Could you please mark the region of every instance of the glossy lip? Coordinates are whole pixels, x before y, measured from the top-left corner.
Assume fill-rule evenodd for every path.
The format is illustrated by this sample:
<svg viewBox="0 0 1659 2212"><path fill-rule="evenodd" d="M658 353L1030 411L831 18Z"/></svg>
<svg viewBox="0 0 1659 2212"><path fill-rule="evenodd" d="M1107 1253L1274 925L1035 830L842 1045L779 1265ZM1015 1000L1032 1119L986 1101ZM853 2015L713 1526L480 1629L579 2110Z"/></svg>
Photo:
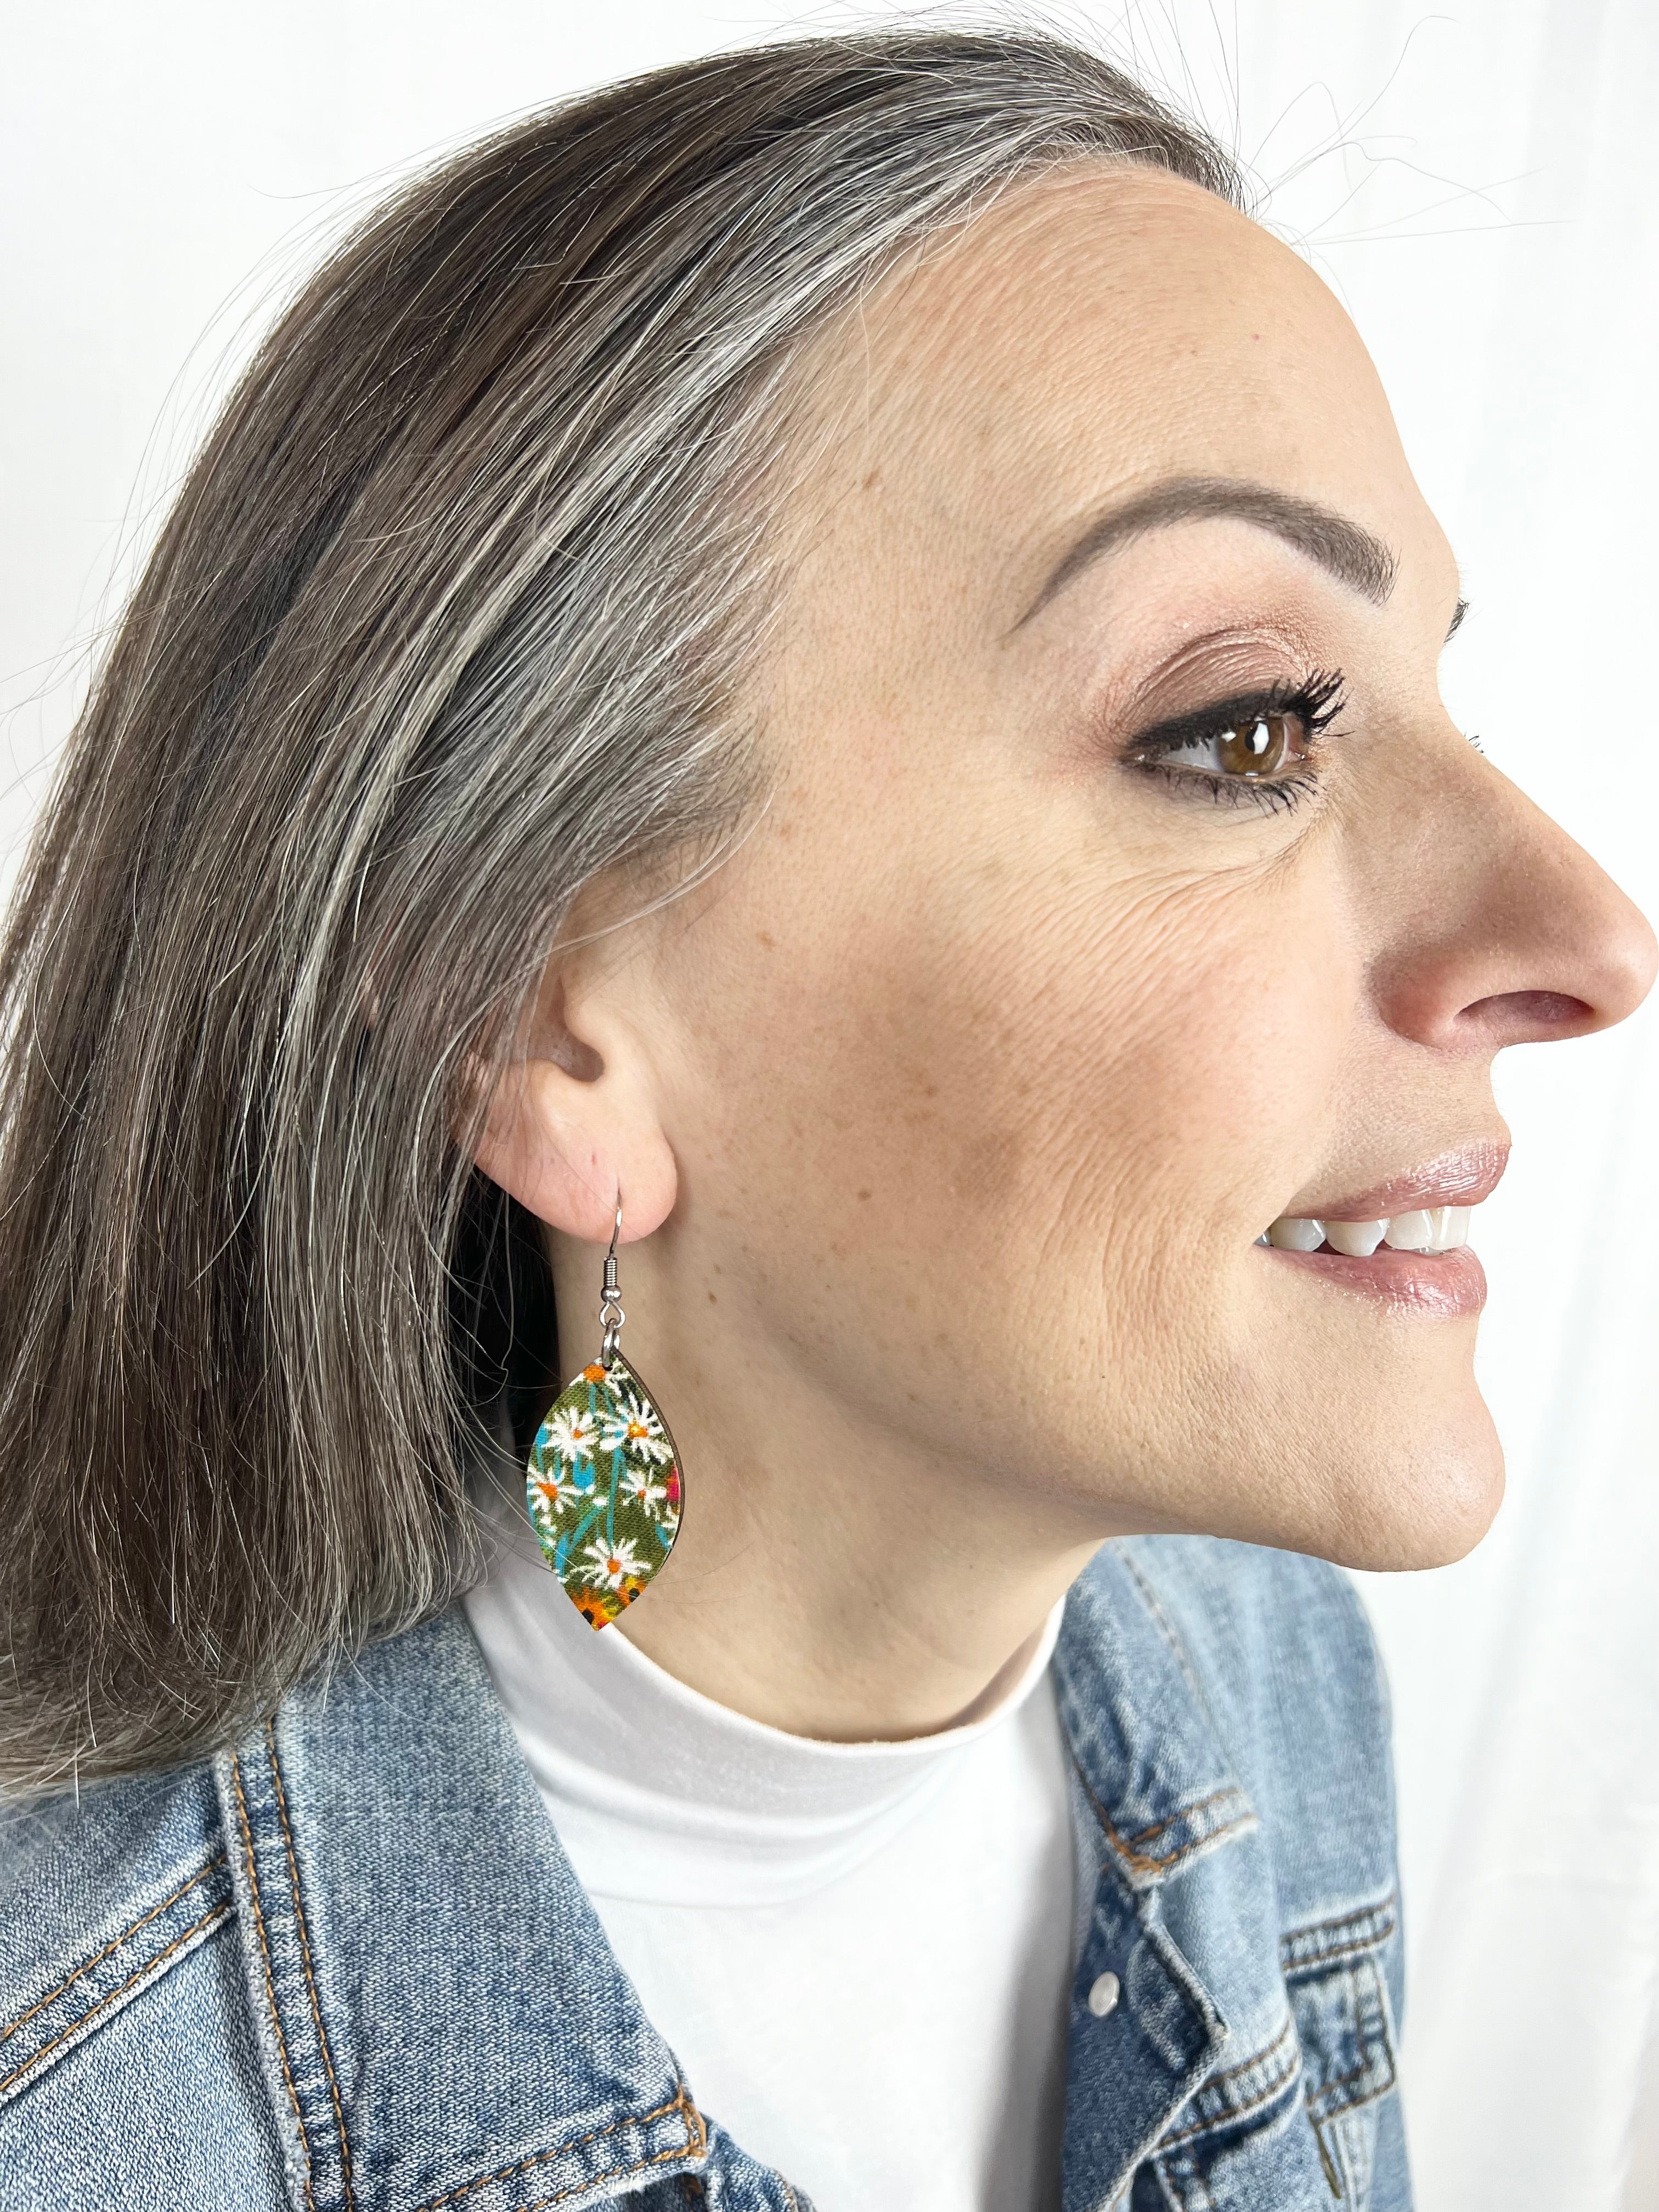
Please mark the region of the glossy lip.
<svg viewBox="0 0 1659 2212"><path fill-rule="evenodd" d="M1437 1255L1393 1250L1384 1245L1366 1259L1327 1251L1302 1253L1257 1246L1266 1257L1310 1271L1340 1286L1370 1296L1394 1307L1448 1319L1479 1314L1485 1304L1488 1285L1477 1253L1467 1246Z"/></svg>
<svg viewBox="0 0 1659 2212"><path fill-rule="evenodd" d="M1366 1259L1324 1250L1304 1254L1259 1246L1269 1257L1314 1273L1338 1286L1362 1293L1395 1309L1447 1318L1479 1315L1486 1301L1488 1284L1477 1254L1467 1246L1437 1255L1395 1250L1384 1245ZM1508 1138L1471 1143L1363 1190L1331 1200L1310 1201L1282 1218L1346 1221L1379 1221L1411 1210L1476 1206L1493 1192L1507 1166L1510 1148Z"/></svg>
<svg viewBox="0 0 1659 2212"><path fill-rule="evenodd" d="M1449 1152L1419 1168L1399 1174L1366 1189L1329 1200L1313 1200L1285 1211L1281 1218L1363 1221L1387 1218L1407 1211L1447 1206L1472 1207L1492 1194L1507 1166L1511 1145L1506 1136L1504 1139L1483 1140Z"/></svg>

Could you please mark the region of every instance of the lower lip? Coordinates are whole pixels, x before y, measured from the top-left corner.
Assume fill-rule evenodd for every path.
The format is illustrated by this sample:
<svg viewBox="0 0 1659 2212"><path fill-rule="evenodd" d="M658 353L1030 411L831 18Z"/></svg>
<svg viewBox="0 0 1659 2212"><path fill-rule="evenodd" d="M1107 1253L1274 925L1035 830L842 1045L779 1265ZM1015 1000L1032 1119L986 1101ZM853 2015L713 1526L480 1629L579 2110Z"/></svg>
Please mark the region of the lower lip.
<svg viewBox="0 0 1659 2212"><path fill-rule="evenodd" d="M1366 1259L1325 1250L1301 1253L1269 1247L1260 1248L1267 1257L1317 1274L1338 1287L1353 1291L1395 1307L1443 1317L1477 1315L1485 1304L1487 1286L1484 1270L1475 1252L1467 1246L1437 1255L1392 1249L1384 1245Z"/></svg>

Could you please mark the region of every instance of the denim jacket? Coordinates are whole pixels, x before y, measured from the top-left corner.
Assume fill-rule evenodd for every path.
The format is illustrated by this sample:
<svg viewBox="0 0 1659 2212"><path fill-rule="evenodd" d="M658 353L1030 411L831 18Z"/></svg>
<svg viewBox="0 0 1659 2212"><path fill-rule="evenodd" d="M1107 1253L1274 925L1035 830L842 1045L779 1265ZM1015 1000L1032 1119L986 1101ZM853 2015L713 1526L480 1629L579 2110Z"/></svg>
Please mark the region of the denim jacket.
<svg viewBox="0 0 1659 2212"><path fill-rule="evenodd" d="M210 1761L110 1784L0 1818L0 2207L23 2212L542 2212L615 2203L629 2212L809 2212L804 2195L726 2136L642 2010L572 1871L457 1608L291 1695L270 1722ZM1404 2212L1411 2201L1395 2079L1401 1960L1384 1690L1363 1613L1346 1580L1317 1561L1216 1540L1151 1538L1108 1544L1069 1595L1054 1664L1085 1860L1070 2013L1063 2212ZM903 2212L903 2208L828 2205L818 2212Z"/></svg>

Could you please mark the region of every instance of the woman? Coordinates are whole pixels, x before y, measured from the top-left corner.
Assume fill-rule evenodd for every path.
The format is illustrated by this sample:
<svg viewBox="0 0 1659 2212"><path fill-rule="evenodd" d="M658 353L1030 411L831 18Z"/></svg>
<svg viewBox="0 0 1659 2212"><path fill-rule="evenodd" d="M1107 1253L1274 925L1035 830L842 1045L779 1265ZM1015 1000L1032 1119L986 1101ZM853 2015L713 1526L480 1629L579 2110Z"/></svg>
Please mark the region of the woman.
<svg viewBox="0 0 1659 2212"><path fill-rule="evenodd" d="M410 186L339 251L282 319L197 464L118 636L33 849L5 950L6 1890L0 1912L0 2193L8 2207L1376 2207L1410 2202L1396 2083L1401 1950L1383 1686L1341 1564L1405 1569L1462 1555L1497 1508L1502 1462L1469 1365L1483 1279L1466 1234L1507 1150L1486 1078L1497 1050L1621 1019L1650 985L1652 936L1616 889L1450 726L1435 684L1458 582L1354 331L1304 264L1250 222L1228 161L1121 76L1060 42L910 32L777 46L668 70L516 125Z"/></svg>

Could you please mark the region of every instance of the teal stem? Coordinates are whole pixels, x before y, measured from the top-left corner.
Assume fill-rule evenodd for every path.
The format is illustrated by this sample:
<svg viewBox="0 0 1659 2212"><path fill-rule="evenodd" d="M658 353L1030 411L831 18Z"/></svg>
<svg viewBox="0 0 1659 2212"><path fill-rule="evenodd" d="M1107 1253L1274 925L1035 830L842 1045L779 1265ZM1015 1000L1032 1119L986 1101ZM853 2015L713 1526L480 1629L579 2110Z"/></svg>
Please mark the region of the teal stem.
<svg viewBox="0 0 1659 2212"><path fill-rule="evenodd" d="M555 1571L562 1581L564 1579L570 1552L599 1516L599 1507L596 1504L592 1506L574 1528L561 1535L555 1554Z"/></svg>

